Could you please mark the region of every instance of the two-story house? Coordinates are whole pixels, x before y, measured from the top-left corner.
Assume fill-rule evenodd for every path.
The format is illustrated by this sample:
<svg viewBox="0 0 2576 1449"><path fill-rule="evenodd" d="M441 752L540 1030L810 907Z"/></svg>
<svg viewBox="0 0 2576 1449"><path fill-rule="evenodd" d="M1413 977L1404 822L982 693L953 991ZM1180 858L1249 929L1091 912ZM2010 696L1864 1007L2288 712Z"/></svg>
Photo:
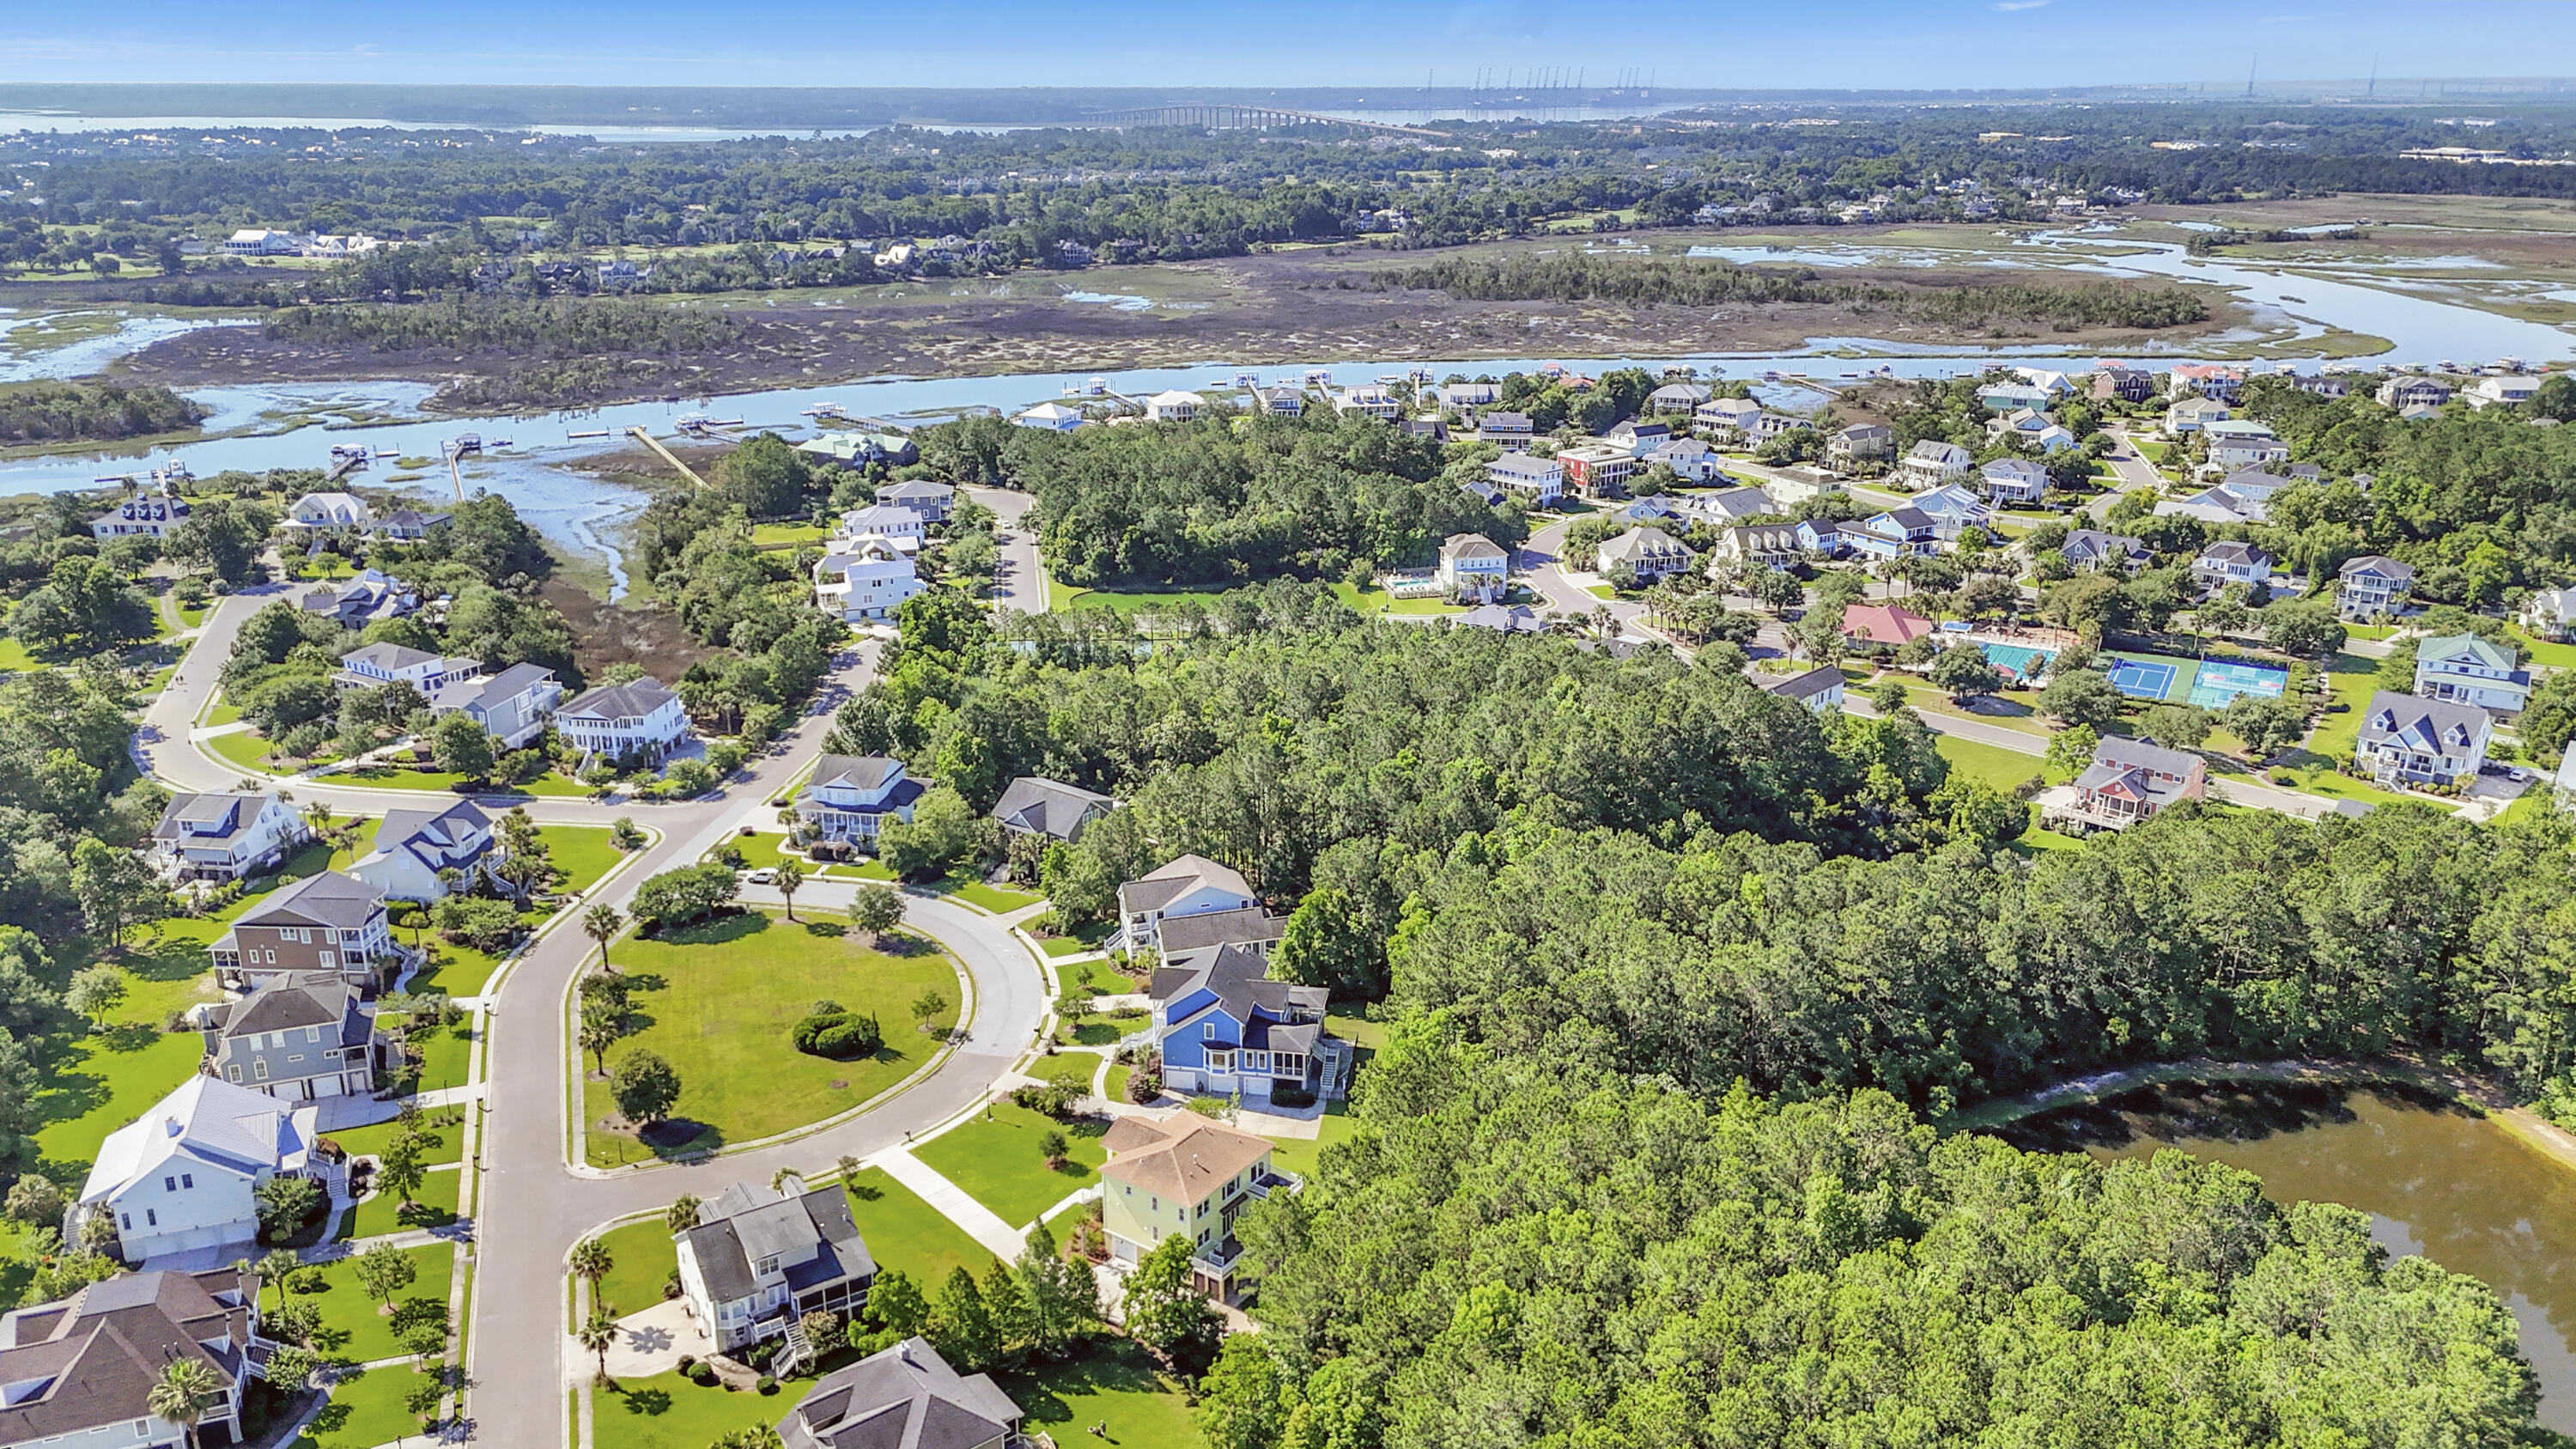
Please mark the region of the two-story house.
<svg viewBox="0 0 2576 1449"><path fill-rule="evenodd" d="M2376 691L2364 711L2355 750L2356 763L2379 780L2447 783L2474 780L2484 763L2492 732L2492 718L2486 710L2473 704Z"/></svg>
<svg viewBox="0 0 2576 1449"><path fill-rule="evenodd" d="M195 1272L157 1271L120 1276L87 1285L66 1299L0 1313L0 1449L175 1449L184 1444L234 1444L244 1440L243 1405L256 1354L274 1347L260 1336L259 1279L242 1268L226 1267ZM187 1361L206 1370L216 1390L193 1427L164 1418L153 1408L153 1391L170 1364Z"/></svg>
<svg viewBox="0 0 2576 1449"><path fill-rule="evenodd" d="M1268 951L1247 943L1231 943L1185 954L1166 949L1149 988L1166 1086L1182 1092L1241 1093L1248 1099L1265 1099L1278 1090L1300 1090L1320 1098L1338 1097L1346 1091L1351 1049L1323 1027L1326 989L1266 980Z"/></svg>
<svg viewBox="0 0 2576 1449"><path fill-rule="evenodd" d="M1459 533L1448 536L1440 545L1434 576L1443 594L1457 601L1475 603L1496 602L1503 597L1507 587L1510 558L1508 552L1481 533Z"/></svg>
<svg viewBox="0 0 2576 1449"><path fill-rule="evenodd" d="M1118 1118L1101 1141L1111 1157L1103 1167L1103 1222L1113 1260L1132 1265L1171 1235L1192 1241L1191 1287L1215 1300L1230 1302L1241 1296L1235 1278L1241 1250L1232 1228L1242 1210L1276 1192L1294 1191L1303 1184L1271 1166L1271 1141L1184 1111L1166 1119L1133 1114Z"/></svg>
<svg viewBox="0 0 2576 1449"><path fill-rule="evenodd" d="M1672 439L1672 429L1668 424L1630 419L1614 425L1603 436L1603 442L1627 450L1632 457L1643 461L1658 447Z"/></svg>
<svg viewBox="0 0 2576 1449"><path fill-rule="evenodd" d="M2209 399L2193 397L2177 401L2167 409L2162 429L2171 436L2182 437L2201 432L2213 424L2231 419L2232 413L2227 404Z"/></svg>
<svg viewBox="0 0 2576 1449"><path fill-rule="evenodd" d="M852 625L885 621L907 600L924 591L915 562L890 540L872 536L848 541L846 546L832 548L815 563L813 574L816 605L825 613Z"/></svg>
<svg viewBox="0 0 2576 1449"><path fill-rule="evenodd" d="M564 702L555 713L555 725L560 737L581 753L583 768L594 760L659 764L689 736L689 724L677 693L648 676L620 684L598 686Z"/></svg>
<svg viewBox="0 0 2576 1449"><path fill-rule="evenodd" d="M1997 505L2033 506L2042 503L2051 479L2046 469L2036 462L2020 458L2005 458L1988 462L1978 469L1985 495Z"/></svg>
<svg viewBox="0 0 2576 1449"><path fill-rule="evenodd" d="M1257 899L1242 874L1202 856L1186 853L1138 879L1124 884L1119 889L1120 931L1112 940L1110 949L1160 949L1159 929L1165 919L1218 912L1239 911L1257 906Z"/></svg>
<svg viewBox="0 0 2576 1449"><path fill-rule="evenodd" d="M1263 415L1293 417L1301 415L1304 402L1302 390L1294 385L1282 384L1262 389L1255 395L1259 410Z"/></svg>
<svg viewBox="0 0 2576 1449"><path fill-rule="evenodd" d="M187 521L190 510L185 500L155 496L144 496L126 500L113 509L94 517L90 522L94 538L102 542L124 537L166 538L170 531Z"/></svg>
<svg viewBox="0 0 2576 1449"><path fill-rule="evenodd" d="M443 512L429 512L403 507L378 518L373 531L376 536L399 542L416 542L426 537L432 529L451 523L453 515Z"/></svg>
<svg viewBox="0 0 2576 1449"><path fill-rule="evenodd" d="M1646 452L1641 460L1649 469L1658 464L1669 468L1685 482L1704 483L1716 480L1721 473L1719 453L1706 443L1694 438L1676 438L1663 441Z"/></svg>
<svg viewBox="0 0 2576 1449"><path fill-rule="evenodd" d="M2089 387L2089 396L2098 401L2117 399L2134 403L2146 401L2154 395L2155 383L2152 372L2141 368L2105 367L2093 373Z"/></svg>
<svg viewBox="0 0 2576 1449"><path fill-rule="evenodd" d="M2230 584L2269 585L2273 574L2273 560L2264 550L2248 542L2224 540L2209 545L2192 560L2189 571L2195 582L2205 590L2213 592Z"/></svg>
<svg viewBox="0 0 2576 1449"><path fill-rule="evenodd" d="M2517 713L2526 705L2532 681L2528 671L2518 667L2513 649L2470 633L2422 639L2417 647L2415 693L2423 698L2456 702L2505 713Z"/></svg>
<svg viewBox="0 0 2576 1449"><path fill-rule="evenodd" d="M1969 528L1991 529L1993 510L1973 491L1963 484L1949 484L1924 491L1912 498L1910 506L1932 520L1932 538L1941 542L1956 542Z"/></svg>
<svg viewBox="0 0 2576 1449"><path fill-rule="evenodd" d="M921 514L909 508L886 502L878 502L845 512L839 520L826 552L852 552L861 540L884 539L906 556L919 553L927 541L927 522Z"/></svg>
<svg viewBox="0 0 2576 1449"><path fill-rule="evenodd" d="M334 973L271 976L240 1000L209 1006L203 1016L203 1074L288 1102L308 1102L334 1096L367 1094L373 1089L376 1070L388 1064L387 1045L377 1032L373 1015L364 1009L361 994Z"/></svg>
<svg viewBox="0 0 2576 1449"><path fill-rule="evenodd" d="M2525 628L2541 638L2554 641L2565 641L2576 637L2576 589L2534 590L2526 602L2519 618Z"/></svg>
<svg viewBox="0 0 2576 1449"><path fill-rule="evenodd" d="M259 794L185 793L174 795L153 830L149 852L157 871L173 881L231 881L282 864L286 854L310 835L302 819L273 792Z"/></svg>
<svg viewBox="0 0 2576 1449"><path fill-rule="evenodd" d="M1877 424L1856 424L1841 428L1829 436L1827 443L1827 459L1846 467L1887 457L1893 452L1891 428Z"/></svg>
<svg viewBox="0 0 2576 1449"><path fill-rule="evenodd" d="M2047 389L2024 382L1998 382L1979 388L1976 395L1980 404L1988 413L2002 415L2022 411L2045 412L2055 399Z"/></svg>
<svg viewBox="0 0 2576 1449"><path fill-rule="evenodd" d="M519 749L538 737L546 728L564 691L551 671L533 663L519 663L487 678L452 680L437 687L429 696L430 712L438 717L461 712L481 725L506 749Z"/></svg>
<svg viewBox="0 0 2576 1449"><path fill-rule="evenodd" d="M1689 413L1710 399L1711 389L1703 384L1688 382L1672 382L1657 388L1648 395L1648 404L1651 410L1658 413Z"/></svg>
<svg viewBox="0 0 2576 1449"><path fill-rule="evenodd" d="M1757 519L1782 517L1785 511L1762 488L1745 486L1681 495L1666 500L1685 522L1704 522L1723 529Z"/></svg>
<svg viewBox="0 0 2576 1449"><path fill-rule="evenodd" d="M953 486L929 480L916 479L882 485L876 492L876 505L909 509L927 523L945 522L952 515L957 490Z"/></svg>
<svg viewBox="0 0 2576 1449"><path fill-rule="evenodd" d="M903 763L890 757L825 755L819 759L809 783L795 794L793 806L802 824L814 830L822 840L852 844L873 842L884 824L891 820L910 823L915 804L926 788L922 782L908 777Z"/></svg>
<svg viewBox="0 0 2576 1449"><path fill-rule="evenodd" d="M2124 829L2183 799L2206 799L2206 764L2199 755L2115 736L2099 743L2086 770L2072 784L2075 819L2083 828Z"/></svg>
<svg viewBox="0 0 2576 1449"><path fill-rule="evenodd" d="M1756 401L1739 398L1714 398L1693 408L1694 423L1703 430L1728 431L1750 435L1755 420L1763 411Z"/></svg>
<svg viewBox="0 0 2576 1449"><path fill-rule="evenodd" d="M1090 824L1107 816L1118 804L1111 796L1058 781L1034 776L1022 776L1009 782L989 814L1006 832L1068 842L1075 841Z"/></svg>
<svg viewBox="0 0 2576 1449"><path fill-rule="evenodd" d="M1337 413L1354 413L1381 421L1394 422L1401 416L1403 405L1401 399L1383 387L1374 385L1359 385L1346 388L1332 396L1332 406Z"/></svg>
<svg viewBox="0 0 2576 1449"><path fill-rule="evenodd" d="M1712 571L1720 564L1747 563L1778 569L1795 564L1803 551L1795 524L1770 524L1741 526L1722 530L1717 535L1711 551Z"/></svg>
<svg viewBox="0 0 2576 1449"><path fill-rule="evenodd" d="M2169 396L2181 397L2193 395L2232 404L2239 398L2245 376L2241 369L2212 364L2178 364L2168 374L2167 392Z"/></svg>
<svg viewBox="0 0 2576 1449"><path fill-rule="evenodd" d="M2401 610L2416 573L2412 565L2379 555L2364 555L2345 561L2338 572L2338 612L2343 618L2365 620L2389 616Z"/></svg>
<svg viewBox="0 0 2576 1449"><path fill-rule="evenodd" d="M2381 406L2401 410L2411 407L2428 407L2437 409L2449 402L2455 391L2450 384L2434 378L2417 376L2397 376L2382 383L2374 396Z"/></svg>
<svg viewBox="0 0 2576 1449"><path fill-rule="evenodd" d="M1638 468L1636 456L1628 450L1613 443L1595 442L1567 448L1555 454L1566 484L1586 497L1601 497L1619 489Z"/></svg>
<svg viewBox="0 0 2576 1449"><path fill-rule="evenodd" d="M2073 570L2084 572L2096 571L2116 563L2125 570L2143 569L2153 564L2154 555L2141 539L2090 529L2071 529L2060 549L2061 555Z"/></svg>
<svg viewBox="0 0 2576 1449"><path fill-rule="evenodd" d="M1955 444L1926 438L1917 442L1899 464L1898 471L1902 481L1912 488L1928 488L1952 481L1964 476L1970 469L1973 457L1968 450Z"/></svg>
<svg viewBox="0 0 2576 1449"><path fill-rule="evenodd" d="M1652 583L1674 574L1687 572L1697 559L1694 551L1656 526L1640 525L1604 540L1596 550L1596 571L1608 578L1624 565L1639 585Z"/></svg>
<svg viewBox="0 0 2576 1449"><path fill-rule="evenodd" d="M333 972L355 984L364 983L374 972L376 962L396 954L381 893L374 886L337 871L326 871L270 896L233 922L208 948L214 970L226 986L245 990L272 976L316 971Z"/></svg>
<svg viewBox="0 0 2576 1449"><path fill-rule="evenodd" d="M2227 420L2209 424L2204 430L2208 440L2207 466L2231 473L2288 461L2289 449L2264 424Z"/></svg>
<svg viewBox="0 0 2576 1449"><path fill-rule="evenodd" d="M373 527L374 515L370 506L353 494L334 490L303 495L290 504L282 526L291 532L361 534Z"/></svg>
<svg viewBox="0 0 2576 1449"><path fill-rule="evenodd" d="M699 1205L697 1224L674 1235L682 1291L723 1353L771 1338L785 1338L800 1359L837 1345L805 1345L799 1319L816 1310L847 1317L863 1309L878 1269L851 1215L849 1199L840 1185L810 1190L791 1173L778 1190L740 1181Z"/></svg>
<svg viewBox="0 0 2576 1449"><path fill-rule="evenodd" d="M1844 525L1822 519L1806 519L1794 525L1794 536L1802 553L1823 558L1840 558L1853 551L1852 544L1843 534Z"/></svg>
<svg viewBox="0 0 2576 1449"><path fill-rule="evenodd" d="M1921 509L1908 505L1880 513L1858 523L1845 523L1838 528L1845 542L1861 555L1878 558L1896 558L1937 551L1936 526L1932 517Z"/></svg>
<svg viewBox="0 0 2576 1449"><path fill-rule="evenodd" d="M450 683L482 677L483 669L479 661L465 657L447 657L382 641L363 645L342 656L332 678L338 688L373 688L396 682L409 684L426 698Z"/></svg>
<svg viewBox="0 0 2576 1449"><path fill-rule="evenodd" d="M348 875L388 898L431 904L452 893L443 873L453 871L468 886L479 872L497 869L506 855L506 847L488 814L471 801L460 800L434 809L395 809L384 812L371 851L348 867Z"/></svg>
<svg viewBox="0 0 2576 1449"><path fill-rule="evenodd" d="M775 1429L785 1449L998 1449L1029 1443L1021 1434L1022 1411L987 1374L959 1375L926 1339L916 1336L820 1377Z"/></svg>
<svg viewBox="0 0 2576 1449"><path fill-rule="evenodd" d="M1765 410L1756 414L1745 426L1745 433L1749 441L1759 444L1799 429L1813 427L1813 423L1807 418L1777 413Z"/></svg>
<svg viewBox="0 0 2576 1449"><path fill-rule="evenodd" d="M1524 412L1497 409L1484 412L1477 420L1476 440L1497 444L1509 452L1525 450L1531 446L1535 437L1533 420Z"/></svg>
<svg viewBox="0 0 2576 1449"><path fill-rule="evenodd" d="M1793 674L1757 674L1751 677L1754 684L1765 692L1796 702L1816 713L1839 707L1844 703L1846 679L1840 669L1828 666L1820 666Z"/></svg>
<svg viewBox="0 0 2576 1449"><path fill-rule="evenodd" d="M284 1101L201 1074L193 1075L132 1122L107 1136L77 1199L82 1216L107 1213L117 1226L120 1257L139 1266L180 1253L211 1255L253 1245L259 1228L253 1189L277 1175L311 1175L317 1108Z"/></svg>
<svg viewBox="0 0 2576 1449"><path fill-rule="evenodd" d="M1146 419L1151 422L1188 422L1196 420L1203 407L1203 399L1195 393L1174 389L1158 393L1145 400Z"/></svg>
<svg viewBox="0 0 2576 1449"><path fill-rule="evenodd" d="M1557 459L1534 453L1507 452L1486 464L1486 478L1494 486L1520 496L1533 506L1552 507L1561 499L1565 486L1565 468Z"/></svg>

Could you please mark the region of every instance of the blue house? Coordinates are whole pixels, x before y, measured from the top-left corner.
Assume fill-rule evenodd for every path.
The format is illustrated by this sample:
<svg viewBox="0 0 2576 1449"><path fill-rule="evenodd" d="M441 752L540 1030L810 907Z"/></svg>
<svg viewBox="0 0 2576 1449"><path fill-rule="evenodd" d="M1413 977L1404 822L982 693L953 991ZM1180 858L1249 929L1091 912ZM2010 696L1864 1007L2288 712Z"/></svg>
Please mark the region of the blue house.
<svg viewBox="0 0 2576 1449"><path fill-rule="evenodd" d="M1796 525L1796 539L1798 547L1802 552L1830 557L1841 557L1851 546L1836 523L1825 520L1809 519Z"/></svg>
<svg viewBox="0 0 2576 1449"><path fill-rule="evenodd" d="M1241 1093L1248 1104L1266 1105L1278 1089L1303 1090L1322 1100L1346 1094L1354 1055L1348 1043L1330 1035L1324 1025L1327 988L1268 980L1268 957L1259 943L1231 942L1211 949L1171 955L1152 977L1153 1022L1166 1085L1177 1091L1222 1094Z"/></svg>
<svg viewBox="0 0 2576 1449"><path fill-rule="evenodd" d="M1932 516L1913 506L1903 506L1874 516L1859 524L1843 524L1841 533L1854 550L1865 556L1891 558L1936 551L1937 524Z"/></svg>

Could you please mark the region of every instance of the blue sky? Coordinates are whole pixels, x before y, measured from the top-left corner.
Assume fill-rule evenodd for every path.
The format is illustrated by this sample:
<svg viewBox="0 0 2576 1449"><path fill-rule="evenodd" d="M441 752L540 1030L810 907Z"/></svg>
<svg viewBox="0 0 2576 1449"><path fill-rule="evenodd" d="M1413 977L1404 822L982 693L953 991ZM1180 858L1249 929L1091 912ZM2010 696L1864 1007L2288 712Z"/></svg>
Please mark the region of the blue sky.
<svg viewBox="0 0 2576 1449"><path fill-rule="evenodd" d="M128 0L96 7L19 1L0 14L0 81L281 81L760 85L1419 85L1428 69L1441 84L1465 83L1479 68L1582 67L1596 86L1633 67L1669 86L1965 88L2178 81L2240 87L2258 53L2261 75L2295 79L2382 76L2576 75L2576 9L2564 0L2369 3L2035 0L1882 0L1774 5L1645 3L1641 0L1468 0L1434 5L1393 0L1308 0L1263 4L1131 0L1095 7L1008 0L713 5L662 0L442 0L438 3Z"/></svg>

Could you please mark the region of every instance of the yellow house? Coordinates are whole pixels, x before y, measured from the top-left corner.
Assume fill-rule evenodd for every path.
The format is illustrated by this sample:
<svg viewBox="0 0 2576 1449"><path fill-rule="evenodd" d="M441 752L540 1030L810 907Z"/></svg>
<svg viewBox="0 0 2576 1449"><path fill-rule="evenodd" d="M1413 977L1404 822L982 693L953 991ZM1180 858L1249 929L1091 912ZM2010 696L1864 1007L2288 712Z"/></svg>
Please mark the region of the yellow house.
<svg viewBox="0 0 2576 1449"><path fill-rule="evenodd" d="M1295 1177L1274 1172L1270 1164L1272 1145L1267 1139L1184 1112L1163 1120L1131 1115L1117 1120L1102 1141L1111 1156L1104 1168L1104 1225L1114 1259L1131 1265L1175 1233L1193 1240L1192 1286L1222 1302L1234 1297L1230 1282L1241 1248L1231 1232L1235 1218L1249 1202L1303 1185Z"/></svg>

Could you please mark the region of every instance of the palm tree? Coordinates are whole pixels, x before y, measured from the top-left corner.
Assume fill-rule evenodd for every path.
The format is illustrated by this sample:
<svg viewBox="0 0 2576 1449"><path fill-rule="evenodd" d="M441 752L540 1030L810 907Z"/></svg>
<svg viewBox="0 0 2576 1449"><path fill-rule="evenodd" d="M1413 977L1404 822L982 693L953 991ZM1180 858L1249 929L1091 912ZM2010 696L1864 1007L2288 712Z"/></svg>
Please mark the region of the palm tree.
<svg viewBox="0 0 2576 1449"><path fill-rule="evenodd" d="M154 1382L147 1396L147 1407L152 1414L182 1427L189 1449L197 1449L197 1428L215 1400L223 1394L225 1388L215 1370L200 1358L181 1358L169 1362Z"/></svg>
<svg viewBox="0 0 2576 1449"><path fill-rule="evenodd" d="M579 1049L593 1054L598 1062L598 1068L602 1078L607 1075L604 1056L606 1050L623 1036L623 1026L615 1009L602 1002L584 1009L576 1032Z"/></svg>
<svg viewBox="0 0 2576 1449"><path fill-rule="evenodd" d="M594 1307L593 1313L576 1328L575 1338L581 1346L594 1352L598 1357L597 1382L607 1383L608 1377L605 1366L605 1352L608 1347L614 1346L618 1331L616 1321L602 1308Z"/></svg>
<svg viewBox="0 0 2576 1449"><path fill-rule="evenodd" d="M776 869L775 884L785 901L787 918L792 922L796 919L793 914L792 897L805 881L803 869L793 861L785 861Z"/></svg>
<svg viewBox="0 0 2576 1449"><path fill-rule="evenodd" d="M584 932L598 944L602 970L610 970L607 953L608 946L625 924L624 918L614 907L604 903L593 905L584 915L582 925Z"/></svg>
<svg viewBox="0 0 2576 1449"><path fill-rule="evenodd" d="M261 1278L276 1285L279 1293L279 1306L282 1311L290 1298L289 1275L301 1266L299 1257L291 1250L277 1249L264 1256L258 1263L255 1270Z"/></svg>
<svg viewBox="0 0 2576 1449"><path fill-rule="evenodd" d="M613 1257L602 1239L593 1236L576 1244L569 1255L568 1264L572 1271L589 1282L596 1297L598 1283L614 1266Z"/></svg>
<svg viewBox="0 0 2576 1449"><path fill-rule="evenodd" d="M331 804L318 800L307 805L303 812L303 818L315 835L326 838L330 835L331 824L336 812Z"/></svg>

